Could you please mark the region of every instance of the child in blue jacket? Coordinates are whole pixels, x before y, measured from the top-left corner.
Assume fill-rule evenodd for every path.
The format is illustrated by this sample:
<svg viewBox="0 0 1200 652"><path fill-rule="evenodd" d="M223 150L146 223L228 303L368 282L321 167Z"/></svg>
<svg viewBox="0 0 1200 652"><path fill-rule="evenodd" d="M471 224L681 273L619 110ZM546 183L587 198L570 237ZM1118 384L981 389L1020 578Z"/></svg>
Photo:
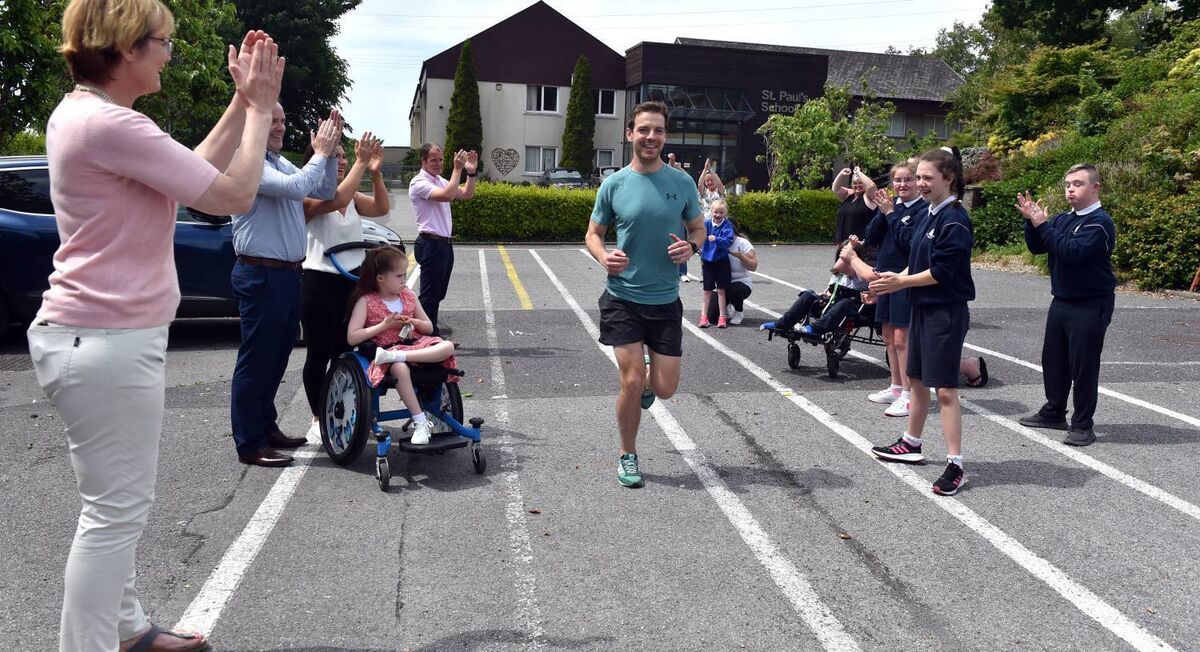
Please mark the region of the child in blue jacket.
<svg viewBox="0 0 1200 652"><path fill-rule="evenodd" d="M713 290L717 291L718 299L719 317L717 327L724 329L728 324L726 312L726 289L731 282L731 267L729 259L729 250L736 238L734 226L728 216L728 209L724 200L715 200L711 209L712 217L705 221L707 237L701 250L703 281L703 298L701 315L697 325L701 328L708 328L710 324L706 310L711 301Z"/></svg>

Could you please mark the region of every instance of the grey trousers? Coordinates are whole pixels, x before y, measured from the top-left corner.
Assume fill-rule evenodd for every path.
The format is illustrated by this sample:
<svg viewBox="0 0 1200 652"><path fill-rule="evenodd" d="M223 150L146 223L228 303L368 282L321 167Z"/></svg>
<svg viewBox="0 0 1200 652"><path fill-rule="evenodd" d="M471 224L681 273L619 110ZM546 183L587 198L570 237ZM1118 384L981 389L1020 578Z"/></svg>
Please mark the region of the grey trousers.
<svg viewBox="0 0 1200 652"><path fill-rule="evenodd" d="M165 397L165 359L168 325L144 329L91 329L45 323L38 319L28 330L28 342L38 381L66 425L71 460L83 505L65 571L65 589L60 628L60 650L64 652L117 652L120 642L144 632L149 625L135 590L135 552L153 500Z"/></svg>

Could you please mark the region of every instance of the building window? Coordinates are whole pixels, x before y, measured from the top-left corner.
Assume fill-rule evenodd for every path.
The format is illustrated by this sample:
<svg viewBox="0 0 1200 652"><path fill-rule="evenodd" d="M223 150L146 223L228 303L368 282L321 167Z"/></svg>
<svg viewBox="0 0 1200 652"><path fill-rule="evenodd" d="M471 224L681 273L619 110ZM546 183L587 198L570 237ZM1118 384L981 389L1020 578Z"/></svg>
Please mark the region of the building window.
<svg viewBox="0 0 1200 652"><path fill-rule="evenodd" d="M945 139L949 138L949 125L946 120L945 116L926 116L926 124L927 126L926 133L934 133L940 139Z"/></svg>
<svg viewBox="0 0 1200 652"><path fill-rule="evenodd" d="M596 115L612 116L615 115L615 91L607 89L599 89L593 91Z"/></svg>
<svg viewBox="0 0 1200 652"><path fill-rule="evenodd" d="M614 150L606 149L602 149L600 150L596 150L595 165L597 168L606 167L614 166Z"/></svg>
<svg viewBox="0 0 1200 652"><path fill-rule="evenodd" d="M526 110L533 112L558 112L558 87L531 85L527 87L527 105Z"/></svg>
<svg viewBox="0 0 1200 652"><path fill-rule="evenodd" d="M887 135L891 137L902 138L906 136L905 125L905 117L903 113L894 113L890 118Z"/></svg>
<svg viewBox="0 0 1200 652"><path fill-rule="evenodd" d="M532 174L541 173L557 166L557 147L526 146L525 151L525 172Z"/></svg>

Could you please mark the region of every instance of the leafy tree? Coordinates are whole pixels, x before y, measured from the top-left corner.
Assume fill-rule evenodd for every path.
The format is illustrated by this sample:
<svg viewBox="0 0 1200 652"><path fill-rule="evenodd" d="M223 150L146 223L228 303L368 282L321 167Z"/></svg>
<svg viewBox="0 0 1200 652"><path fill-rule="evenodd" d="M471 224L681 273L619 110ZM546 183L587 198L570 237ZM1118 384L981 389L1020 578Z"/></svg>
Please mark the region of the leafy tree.
<svg viewBox="0 0 1200 652"><path fill-rule="evenodd" d="M4 0L0 5L0 82L0 126L0 152L6 151L13 138L28 129L42 131L54 106L62 95L71 85L65 62L56 49L61 39L61 19L65 4L65 0Z"/></svg>
<svg viewBox="0 0 1200 652"><path fill-rule="evenodd" d="M595 110L590 75L590 65L586 57L581 54L574 69L562 140L563 147L561 161L562 166L579 170L585 174L591 169L594 155Z"/></svg>
<svg viewBox="0 0 1200 652"><path fill-rule="evenodd" d="M443 171L444 176L449 177L453 169L453 152L460 150L482 150L482 125L478 81L473 61L470 40L464 41L454 79L454 86L450 101L451 106L447 120L444 164ZM482 169L482 156L480 162L477 173Z"/></svg>
<svg viewBox="0 0 1200 652"><path fill-rule="evenodd" d="M1071 2L1063 2L1059 0L995 0L994 8L1004 27L1011 29L1026 27L1032 28L1040 43L1057 47L1066 47L1093 42L1104 38L1108 18L1112 13L1131 11L1143 4L1146 0L1075 0Z"/></svg>
<svg viewBox="0 0 1200 652"><path fill-rule="evenodd" d="M347 63L331 48L330 39L338 33L338 19L359 5L362 0L234 0L238 17L246 29L261 29L268 32L280 46L280 53L288 60L279 100L287 115L287 129L284 146L287 150L302 151L308 143L310 131L335 108L340 104L352 82L347 75Z"/></svg>
<svg viewBox="0 0 1200 652"><path fill-rule="evenodd" d="M878 103L872 98L866 98L852 111L851 94L847 88L827 83L824 96L807 101L792 115L772 115L757 132L766 138L770 189L782 190L800 187L816 188L822 185L832 169L835 161L843 161L869 169L878 168L895 159L897 154L887 133L888 122L895 109L890 102Z"/></svg>
<svg viewBox="0 0 1200 652"><path fill-rule="evenodd" d="M240 43L242 37L228 38L241 30L233 6L223 0L165 0L175 17L175 45L172 60L161 72L162 91L140 98L135 108L151 118L175 139L191 148L199 143L218 121L234 91L226 66L226 45Z"/></svg>

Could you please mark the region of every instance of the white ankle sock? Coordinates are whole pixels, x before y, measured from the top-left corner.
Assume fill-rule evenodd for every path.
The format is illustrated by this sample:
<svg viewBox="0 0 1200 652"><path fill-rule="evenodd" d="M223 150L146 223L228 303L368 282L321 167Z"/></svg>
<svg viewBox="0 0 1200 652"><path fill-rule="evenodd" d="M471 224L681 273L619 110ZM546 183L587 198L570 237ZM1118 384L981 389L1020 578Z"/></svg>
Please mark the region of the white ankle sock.
<svg viewBox="0 0 1200 652"><path fill-rule="evenodd" d="M894 384L890 385L890 390L894 393L903 393L903 389L902 385L899 385Z"/></svg>
<svg viewBox="0 0 1200 652"><path fill-rule="evenodd" d="M963 464L963 460L962 455L947 455L947 460L952 463L962 468Z"/></svg>
<svg viewBox="0 0 1200 652"><path fill-rule="evenodd" d="M915 438L910 436L909 434L905 433L903 436L903 440L912 446L918 447L922 446L923 440L922 438Z"/></svg>
<svg viewBox="0 0 1200 652"><path fill-rule="evenodd" d="M412 418L413 422L417 424L421 424L427 422L428 420L425 414L423 412L413 415Z"/></svg>

